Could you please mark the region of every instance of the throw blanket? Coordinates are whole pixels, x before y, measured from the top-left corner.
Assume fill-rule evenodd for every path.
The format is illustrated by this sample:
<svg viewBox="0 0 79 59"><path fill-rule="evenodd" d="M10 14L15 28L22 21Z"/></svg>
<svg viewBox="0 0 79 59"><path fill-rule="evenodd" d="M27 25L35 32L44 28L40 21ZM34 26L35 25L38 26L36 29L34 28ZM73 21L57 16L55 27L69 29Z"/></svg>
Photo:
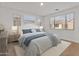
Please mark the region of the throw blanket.
<svg viewBox="0 0 79 59"><path fill-rule="evenodd" d="M24 44L27 46L30 44L31 40L41 37L46 36L45 34L35 34L37 35L30 36L25 39Z"/></svg>

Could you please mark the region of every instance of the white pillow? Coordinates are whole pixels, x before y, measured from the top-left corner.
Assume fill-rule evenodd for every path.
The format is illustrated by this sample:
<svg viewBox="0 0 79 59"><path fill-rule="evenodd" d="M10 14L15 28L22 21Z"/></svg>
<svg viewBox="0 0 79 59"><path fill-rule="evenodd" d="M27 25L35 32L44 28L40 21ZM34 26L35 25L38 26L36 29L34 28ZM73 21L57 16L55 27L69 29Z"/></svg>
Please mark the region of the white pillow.
<svg viewBox="0 0 79 59"><path fill-rule="evenodd" d="M35 33L37 31L34 29L32 29L32 33Z"/></svg>
<svg viewBox="0 0 79 59"><path fill-rule="evenodd" d="M38 28L34 28L36 29L32 29L32 33L38 32L42 32L44 31Z"/></svg>

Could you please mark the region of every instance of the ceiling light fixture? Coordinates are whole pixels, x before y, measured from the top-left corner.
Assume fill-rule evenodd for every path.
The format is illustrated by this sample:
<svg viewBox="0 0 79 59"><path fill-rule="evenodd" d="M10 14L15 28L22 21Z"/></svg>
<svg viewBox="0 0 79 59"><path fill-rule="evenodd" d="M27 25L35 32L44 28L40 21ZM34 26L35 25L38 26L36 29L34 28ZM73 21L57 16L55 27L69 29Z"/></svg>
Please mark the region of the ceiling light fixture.
<svg viewBox="0 0 79 59"><path fill-rule="evenodd" d="M43 6L44 4L45 3L40 3L40 6Z"/></svg>

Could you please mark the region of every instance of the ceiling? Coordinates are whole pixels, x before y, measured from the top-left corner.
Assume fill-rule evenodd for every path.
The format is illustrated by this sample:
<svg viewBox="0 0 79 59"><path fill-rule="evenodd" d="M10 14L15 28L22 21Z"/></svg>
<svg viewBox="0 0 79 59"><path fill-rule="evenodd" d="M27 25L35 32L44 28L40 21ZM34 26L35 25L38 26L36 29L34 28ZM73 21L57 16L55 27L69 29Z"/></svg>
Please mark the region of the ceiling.
<svg viewBox="0 0 79 59"><path fill-rule="evenodd" d="M79 3L77 2L44 2L44 5L42 6L40 6L40 2L1 2L1 5L6 7L16 9L14 10L19 10L24 12L33 14L43 16L53 13L61 11L67 9L74 7L79 5ZM59 11L54 10L56 9L59 9Z"/></svg>

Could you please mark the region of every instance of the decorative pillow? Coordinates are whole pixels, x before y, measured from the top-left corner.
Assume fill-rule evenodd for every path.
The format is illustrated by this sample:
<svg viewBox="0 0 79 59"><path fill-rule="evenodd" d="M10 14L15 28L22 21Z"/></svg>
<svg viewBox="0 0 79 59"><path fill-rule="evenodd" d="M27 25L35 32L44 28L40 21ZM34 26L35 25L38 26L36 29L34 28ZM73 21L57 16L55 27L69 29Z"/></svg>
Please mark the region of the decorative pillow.
<svg viewBox="0 0 79 59"><path fill-rule="evenodd" d="M41 30L40 29L36 29L35 28L36 32L41 32Z"/></svg>
<svg viewBox="0 0 79 59"><path fill-rule="evenodd" d="M39 29L32 29L32 33L39 32L43 32Z"/></svg>
<svg viewBox="0 0 79 59"><path fill-rule="evenodd" d="M24 29L22 30L23 34L30 33L32 33L32 29Z"/></svg>

